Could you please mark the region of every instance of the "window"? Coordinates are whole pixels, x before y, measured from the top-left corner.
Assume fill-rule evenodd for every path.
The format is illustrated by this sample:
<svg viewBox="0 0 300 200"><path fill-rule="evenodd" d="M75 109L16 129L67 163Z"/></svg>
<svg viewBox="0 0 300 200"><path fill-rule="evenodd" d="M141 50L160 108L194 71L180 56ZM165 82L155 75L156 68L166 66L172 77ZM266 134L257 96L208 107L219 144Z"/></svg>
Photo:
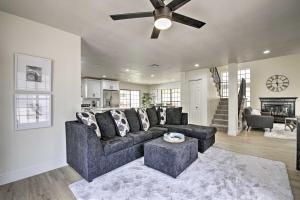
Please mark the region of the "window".
<svg viewBox="0 0 300 200"><path fill-rule="evenodd" d="M243 78L246 80L246 105L249 106L251 105L250 92L251 75L250 70L249 68L245 69L242 69L238 71L238 88L240 85L240 83ZM228 72L223 72L221 76L221 93L222 97L227 98L228 98Z"/></svg>
<svg viewBox="0 0 300 200"><path fill-rule="evenodd" d="M181 105L181 102L180 89L172 89L171 92L171 97L172 105L178 107Z"/></svg>
<svg viewBox="0 0 300 200"><path fill-rule="evenodd" d="M170 105L171 103L171 90L169 89L164 89L160 92L162 92L162 103L167 104L165 105Z"/></svg>
<svg viewBox="0 0 300 200"><path fill-rule="evenodd" d="M140 91L131 91L130 107L132 108L136 108L140 107Z"/></svg>
<svg viewBox="0 0 300 200"><path fill-rule="evenodd" d="M166 105L169 105L179 107L181 104L181 96L180 89L163 89L161 92L162 99L162 103Z"/></svg>
<svg viewBox="0 0 300 200"><path fill-rule="evenodd" d="M238 84L240 85L242 79L244 78L246 81L246 105L248 108L251 104L250 94L250 90L251 76L250 69L243 69L238 71Z"/></svg>
<svg viewBox="0 0 300 200"><path fill-rule="evenodd" d="M120 90L120 107L123 108L135 108L140 107L140 91L134 90Z"/></svg>

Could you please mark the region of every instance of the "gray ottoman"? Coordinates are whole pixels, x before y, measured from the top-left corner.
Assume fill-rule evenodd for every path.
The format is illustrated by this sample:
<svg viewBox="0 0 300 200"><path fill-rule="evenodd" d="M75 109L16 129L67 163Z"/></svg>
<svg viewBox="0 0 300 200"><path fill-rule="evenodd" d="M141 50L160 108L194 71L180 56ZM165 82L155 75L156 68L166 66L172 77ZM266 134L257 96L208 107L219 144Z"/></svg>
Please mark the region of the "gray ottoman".
<svg viewBox="0 0 300 200"><path fill-rule="evenodd" d="M185 138L185 142L177 144L168 143L164 141L162 137L159 138L144 144L144 164L147 166L157 170L171 176L175 178L187 168L191 164L198 158L198 140L193 138L187 137Z"/></svg>

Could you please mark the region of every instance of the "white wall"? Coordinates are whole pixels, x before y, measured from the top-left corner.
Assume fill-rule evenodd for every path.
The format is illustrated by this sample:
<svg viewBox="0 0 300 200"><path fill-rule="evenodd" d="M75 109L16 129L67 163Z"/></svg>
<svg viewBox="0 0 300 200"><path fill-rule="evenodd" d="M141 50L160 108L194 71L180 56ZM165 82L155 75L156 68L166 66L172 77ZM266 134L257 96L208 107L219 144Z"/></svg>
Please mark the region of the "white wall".
<svg viewBox="0 0 300 200"><path fill-rule="evenodd" d="M150 90L159 89L176 89L181 87L181 83L180 81L178 82L173 82L160 84L154 85L150 85L149 88Z"/></svg>
<svg viewBox="0 0 300 200"><path fill-rule="evenodd" d="M1 116L0 125L0 184L3 184L66 165L65 127L64 126L65 121L74 119L76 111L80 110L81 96L80 85L81 69L80 65L81 49L81 40L78 36L38 23L22 18L2 12L0 12L0 86L0 92L1 96L0 101ZM14 132L14 54L17 52L53 59L53 126L50 128L46 128Z"/></svg>
<svg viewBox="0 0 300 200"><path fill-rule="evenodd" d="M259 97L296 97L300 98L300 53L295 55L291 55L261 60L239 64L240 68L251 68L251 106L255 108L260 109L260 102ZM290 82L289 87L285 90L281 92L273 92L267 89L266 84L267 79L271 76L276 74L287 76ZM296 115L300 115L300 99L298 99L296 105Z"/></svg>
<svg viewBox="0 0 300 200"><path fill-rule="evenodd" d="M256 109L261 109L260 97L296 97L300 98L300 80L299 76L300 72L300 54L296 54L290 55L285 56L266 59L243 63L238 63L239 69L250 68L251 72L251 81L250 85L251 91L251 106ZM281 92L273 92L267 89L266 84L267 79L271 76L276 75L283 75L287 76L290 82L289 87L285 90ZM300 99L298 99L296 103L296 115L300 115ZM220 73L224 71L228 71L228 66L217 67Z"/></svg>

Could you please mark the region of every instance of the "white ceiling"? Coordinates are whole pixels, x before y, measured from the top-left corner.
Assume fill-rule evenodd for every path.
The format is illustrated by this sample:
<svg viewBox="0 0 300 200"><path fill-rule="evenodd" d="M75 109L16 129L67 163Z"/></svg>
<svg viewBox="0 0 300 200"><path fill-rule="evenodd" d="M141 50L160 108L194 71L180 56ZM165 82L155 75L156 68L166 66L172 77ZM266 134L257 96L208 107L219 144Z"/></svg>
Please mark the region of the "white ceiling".
<svg viewBox="0 0 300 200"><path fill-rule="evenodd" d="M177 12L208 23L200 30L176 23L168 30L161 33L158 40L149 40L153 26L153 19L149 18L119 21L113 21L108 15L131 12L148 11L154 10L149 0L44 0L0 0L0 9L7 12L52 26L78 35L82 36L82 76L96 76L100 77L105 74L109 78L114 78L135 83L154 84L175 81L180 79L180 72L195 69L194 64L199 63L201 67L225 65L229 62L243 62L300 52L300 0L193 0L181 8ZM261 54L264 49L271 49L273 53L268 56ZM161 65L157 70L148 66L155 63ZM152 73L156 77L149 77ZM126 72L127 67L131 72Z"/></svg>

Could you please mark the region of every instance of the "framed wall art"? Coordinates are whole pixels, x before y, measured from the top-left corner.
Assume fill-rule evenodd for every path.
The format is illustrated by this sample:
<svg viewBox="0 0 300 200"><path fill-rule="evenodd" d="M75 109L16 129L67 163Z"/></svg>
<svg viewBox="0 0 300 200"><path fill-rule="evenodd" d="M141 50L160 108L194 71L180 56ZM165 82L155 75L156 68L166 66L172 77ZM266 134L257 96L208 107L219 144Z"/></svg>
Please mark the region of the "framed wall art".
<svg viewBox="0 0 300 200"><path fill-rule="evenodd" d="M15 103L14 101L15 109L15 129L20 130L51 127L52 125L52 63L51 59L44 58L38 57L22 54L17 53L15 56Z"/></svg>
<svg viewBox="0 0 300 200"><path fill-rule="evenodd" d="M51 103L52 97L51 99L51 94L37 94L19 93L15 95L15 123L16 130L20 130L38 128L51 127L52 112Z"/></svg>
<svg viewBox="0 0 300 200"><path fill-rule="evenodd" d="M52 69L51 68L51 60L46 58L37 57L23 54L15 54L15 84L16 88L14 88L18 91L32 91L36 92L40 91L45 92L51 92L51 79L52 81L51 73Z"/></svg>

